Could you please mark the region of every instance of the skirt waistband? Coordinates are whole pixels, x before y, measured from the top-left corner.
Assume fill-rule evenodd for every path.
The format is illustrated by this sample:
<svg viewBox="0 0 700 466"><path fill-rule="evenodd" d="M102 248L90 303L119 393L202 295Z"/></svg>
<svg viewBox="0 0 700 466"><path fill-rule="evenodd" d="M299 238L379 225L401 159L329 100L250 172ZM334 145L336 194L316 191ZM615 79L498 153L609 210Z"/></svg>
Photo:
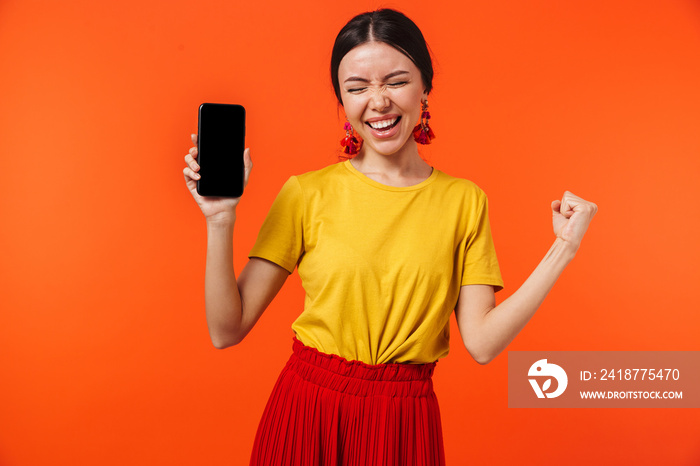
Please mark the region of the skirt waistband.
<svg viewBox="0 0 700 466"><path fill-rule="evenodd" d="M420 397L433 395L432 375L437 362L422 364L392 363L371 365L355 360L348 360L340 356L321 352L314 348L306 346L293 335L293 353L287 365L306 381L327 388L358 396L371 396L375 395Z"/></svg>

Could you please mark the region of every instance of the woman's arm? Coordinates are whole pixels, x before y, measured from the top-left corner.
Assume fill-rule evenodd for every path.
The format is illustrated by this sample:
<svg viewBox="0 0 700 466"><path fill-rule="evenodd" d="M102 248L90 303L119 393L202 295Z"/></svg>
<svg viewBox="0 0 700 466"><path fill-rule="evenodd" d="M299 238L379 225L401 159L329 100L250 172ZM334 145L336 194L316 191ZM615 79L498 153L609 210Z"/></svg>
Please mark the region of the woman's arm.
<svg viewBox="0 0 700 466"><path fill-rule="evenodd" d="M220 222L207 222L208 241L205 278L205 299L206 315L211 341L215 347L221 349L238 344L250 331L281 288L289 275L288 271L278 265L263 259L254 257L249 260L236 280L233 264L233 235L235 220L235 214L230 221Z"/></svg>
<svg viewBox="0 0 700 466"><path fill-rule="evenodd" d="M191 139L195 146L190 148L185 158L187 165L183 170L186 186L205 216L207 223L207 253L205 279L205 299L206 315L211 341L216 348L222 349L239 343L247 335L283 285L289 274L287 270L278 265L260 258L251 258L242 271L237 282L233 265L233 235L236 218L236 208L242 198L201 197L195 188L200 177L198 160L198 134L192 134ZM244 187L248 185L249 179L253 164L250 155L250 148L244 150Z"/></svg>
<svg viewBox="0 0 700 466"><path fill-rule="evenodd" d="M566 191L562 200L552 202L553 226L557 237L553 245L538 266L518 290L496 307L494 290L491 285L467 285L462 287L455 311L458 325L465 346L474 359L481 364L486 364L502 352L521 330L535 313L565 268L576 254L589 223L597 211L597 206Z"/></svg>

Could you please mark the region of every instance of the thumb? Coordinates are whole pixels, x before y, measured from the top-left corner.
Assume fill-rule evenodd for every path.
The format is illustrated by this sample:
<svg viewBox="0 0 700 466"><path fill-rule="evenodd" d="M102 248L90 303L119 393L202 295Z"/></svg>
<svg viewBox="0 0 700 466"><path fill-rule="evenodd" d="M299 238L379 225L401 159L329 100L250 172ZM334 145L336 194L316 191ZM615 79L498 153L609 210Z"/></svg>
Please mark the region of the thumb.
<svg viewBox="0 0 700 466"><path fill-rule="evenodd" d="M559 200L555 200L551 202L551 207L553 211L553 215L555 213L560 213L561 201Z"/></svg>
<svg viewBox="0 0 700 466"><path fill-rule="evenodd" d="M253 164L252 159L250 155L250 148L246 148L244 151L244 188L247 187L252 170Z"/></svg>
<svg viewBox="0 0 700 466"><path fill-rule="evenodd" d="M245 148L244 153L244 164L247 166L252 165L252 159L250 155L250 148Z"/></svg>

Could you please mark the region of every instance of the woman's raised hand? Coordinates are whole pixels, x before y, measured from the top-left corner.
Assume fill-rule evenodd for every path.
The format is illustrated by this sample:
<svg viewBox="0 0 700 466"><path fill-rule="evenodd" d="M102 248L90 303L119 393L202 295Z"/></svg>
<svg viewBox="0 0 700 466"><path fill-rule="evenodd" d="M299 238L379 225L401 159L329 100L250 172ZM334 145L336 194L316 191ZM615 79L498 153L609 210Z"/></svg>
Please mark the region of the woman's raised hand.
<svg viewBox="0 0 700 466"><path fill-rule="evenodd" d="M198 172L200 167L196 161L198 155L197 142L197 134L192 134L191 138L195 146L190 148L188 153L185 157L185 161L187 165L183 170L186 185L195 200L208 221L221 222L231 221L235 220L235 209L242 196L237 198L217 197L203 197L198 194L196 188L196 184L200 177ZM247 186L250 173L252 169L252 161L250 155L250 149L246 148L244 152L244 165L245 169L244 182L244 188Z"/></svg>
<svg viewBox="0 0 700 466"><path fill-rule="evenodd" d="M573 250L577 251L584 235L593 217L596 213L598 209L597 205L581 198L566 190L561 200L556 200L551 203L553 218L553 228L556 236L572 246Z"/></svg>

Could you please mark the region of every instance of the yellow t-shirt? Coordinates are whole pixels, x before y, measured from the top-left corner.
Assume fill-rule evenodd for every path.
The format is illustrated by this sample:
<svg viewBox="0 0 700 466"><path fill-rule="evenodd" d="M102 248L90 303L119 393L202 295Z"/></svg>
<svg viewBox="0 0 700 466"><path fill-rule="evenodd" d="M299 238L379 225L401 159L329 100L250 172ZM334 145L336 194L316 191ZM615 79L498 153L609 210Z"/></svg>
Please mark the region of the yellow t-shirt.
<svg viewBox="0 0 700 466"><path fill-rule="evenodd" d="M300 342L320 351L371 364L394 363L430 363L449 353L450 316L456 305L461 286L471 284L494 284L496 291L504 288L490 230L487 196L477 185L468 180L454 177L434 168L430 177L418 184L407 187L392 187L373 180L356 169L349 160L288 178L273 204L248 257L266 258L292 273L296 265L306 294L304 310L291 326Z"/></svg>

